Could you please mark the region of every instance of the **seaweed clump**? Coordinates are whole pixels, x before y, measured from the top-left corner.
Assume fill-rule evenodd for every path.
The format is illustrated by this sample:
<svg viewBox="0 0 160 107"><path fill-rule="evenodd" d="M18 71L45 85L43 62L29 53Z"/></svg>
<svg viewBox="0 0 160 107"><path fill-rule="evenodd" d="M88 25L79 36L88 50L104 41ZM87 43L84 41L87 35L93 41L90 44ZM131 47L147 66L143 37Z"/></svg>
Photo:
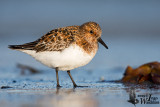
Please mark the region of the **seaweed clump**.
<svg viewBox="0 0 160 107"><path fill-rule="evenodd" d="M139 67L134 69L130 66L127 67L125 71L124 76L121 81L125 83L136 83L141 84L147 82L156 84L160 84L160 62L151 62L140 66Z"/></svg>

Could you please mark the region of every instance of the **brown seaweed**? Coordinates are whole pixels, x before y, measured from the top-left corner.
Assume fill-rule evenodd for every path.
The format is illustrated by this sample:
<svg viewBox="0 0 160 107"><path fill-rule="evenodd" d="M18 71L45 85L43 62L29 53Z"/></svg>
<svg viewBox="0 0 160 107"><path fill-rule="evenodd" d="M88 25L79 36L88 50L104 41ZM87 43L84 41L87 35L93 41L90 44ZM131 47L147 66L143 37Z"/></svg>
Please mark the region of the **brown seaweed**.
<svg viewBox="0 0 160 107"><path fill-rule="evenodd" d="M151 62L140 66L139 67L134 69L130 66L127 67L125 71L124 76L121 81L125 83L127 82L130 83L136 83L140 84L146 82L150 82L156 84L160 84L160 63L158 62Z"/></svg>

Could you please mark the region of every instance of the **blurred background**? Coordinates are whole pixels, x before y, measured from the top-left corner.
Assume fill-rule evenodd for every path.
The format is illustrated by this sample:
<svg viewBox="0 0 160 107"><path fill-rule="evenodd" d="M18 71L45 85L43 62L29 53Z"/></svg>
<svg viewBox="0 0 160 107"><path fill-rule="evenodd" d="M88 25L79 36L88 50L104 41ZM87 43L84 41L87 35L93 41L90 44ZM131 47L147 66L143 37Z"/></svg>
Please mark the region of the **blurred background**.
<svg viewBox="0 0 160 107"><path fill-rule="evenodd" d="M100 24L103 32L102 37L110 49L107 50L101 46L96 56L91 63L86 66L85 69L103 68L124 67L128 65L137 66L137 65L152 61L160 61L160 49L159 45L160 35L160 1L158 0L120 0L103 0L99 1L93 0L71 0L67 1L63 0L16 0L1 0L0 3L0 50L1 48L0 57L0 66L13 66L17 63L21 63L29 65L33 65L39 68L44 66L34 60L29 56L23 53L11 50L6 47L11 44L21 44L33 41L37 39L45 34L51 30L56 28L61 27L73 25L80 25L88 21L94 21Z"/></svg>
<svg viewBox="0 0 160 107"><path fill-rule="evenodd" d="M160 0L87 0L0 0L0 86L8 86L13 87L13 90L0 90L0 105L4 106L6 104L10 104L7 106L13 106L13 104L26 106L32 106L40 103L41 107L46 104L54 105L58 107L56 101L64 106L70 103L67 102L73 102L70 104L83 104L88 107L88 104L103 107L107 105L110 106L129 107L128 98L128 89L122 84L115 83L99 82L105 80L116 80L121 78L127 65L131 65L132 67L136 67L142 64L153 61L160 61ZM71 72L76 82L81 85L87 85L91 87L77 90L67 89L72 87L72 84L66 72L60 72L60 82L63 87L60 92L61 98L57 95L55 73L52 69L43 65L28 55L21 52L15 51L8 49L8 45L13 45L31 42L39 38L51 30L56 28L74 25L80 25L89 21L94 21L100 24L102 31L102 38L110 48L107 50L101 45L94 59L87 65L73 70L78 72ZM36 69L44 71L42 74L30 75L20 75L20 70L16 66L18 63L36 68ZM136 92L141 95L145 93L150 93L150 91L137 89ZM160 92L151 90L153 96L159 96ZM40 98L46 97L48 98L44 100ZM146 107L151 105L140 105ZM118 103L114 103L115 100Z"/></svg>

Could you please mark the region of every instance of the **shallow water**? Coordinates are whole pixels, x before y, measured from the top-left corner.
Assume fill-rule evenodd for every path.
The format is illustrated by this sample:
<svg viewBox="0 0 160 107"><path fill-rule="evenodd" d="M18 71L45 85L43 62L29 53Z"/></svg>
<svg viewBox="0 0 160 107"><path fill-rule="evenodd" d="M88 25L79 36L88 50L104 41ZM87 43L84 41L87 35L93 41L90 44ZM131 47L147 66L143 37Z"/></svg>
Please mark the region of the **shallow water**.
<svg viewBox="0 0 160 107"><path fill-rule="evenodd" d="M136 106L141 106L150 107L151 105L147 104L141 103L141 98L143 98L143 97L138 97L139 95L143 95L148 96L150 93L152 97L157 99L156 101L160 102L160 90L159 92L160 86L158 85L143 85L125 84L114 82L104 81L104 82L99 78L104 78L105 80L109 80L114 79L110 76L112 76L118 79L121 75L123 72L119 73L117 68L117 71L112 69L104 71L97 70L91 71L79 71L79 70L71 72L77 84L83 86L87 86L89 87L73 88L72 83L68 76L66 72L60 72L60 83L62 87L63 88L56 88L56 83L55 72L52 70L41 71L41 73L35 74L29 74L21 75L20 70L16 69L12 71L5 69L0 71L0 73L6 75L1 76L0 79L0 86L9 86L13 88L0 89L0 105L4 107L10 107L8 106L19 107L27 106L36 107L75 107L75 105L78 107L89 107L87 106L96 107L100 107L109 106L118 107L116 106L122 107L135 106L131 103L127 101L130 99L130 91L132 90L134 91L139 102ZM158 104L151 104L153 105L152 106L157 107L160 105ZM105 73L108 72L109 76ZM97 72L101 72L100 74ZM144 98L148 98L149 97L145 97ZM121 69L118 70L121 71Z"/></svg>
<svg viewBox="0 0 160 107"><path fill-rule="evenodd" d="M35 1L26 1L16 0L12 1L1 1L0 6L0 38L0 87L5 86L9 86L12 88L0 89L0 106L7 107L13 106L14 107L52 107L50 106L59 107L83 107L104 107L108 106L117 107L132 107L135 105L128 101L130 95L135 94L136 98L139 102L135 106L140 106L151 107L149 106L159 107L159 104L141 104L141 100L148 97L150 93L152 99L157 99L154 101L160 101L160 92L159 90L160 86L156 85L144 85L124 84L110 81L114 80L118 80L122 78L126 67L129 65L133 67L137 67L145 63L153 61L160 61L160 49L159 45L160 35L160 16L159 9L160 11L159 1L142 0L141 2L137 1L133 1L121 0L121 3L117 0L97 2L97 1L90 2L90 1L83 0L75 2L57 1L45 1L39 0L39 2ZM87 21L95 21L99 23L103 32L102 37L108 46L108 51L100 45L98 52L93 60L86 66L72 70L71 73L73 77L78 85L89 86L82 88L73 88L71 81L66 72L59 72L60 83L63 87L59 89L56 88L56 78L54 70L41 64L28 55L20 52L11 50L6 47L11 44L21 44L35 40L52 29L58 27L82 24ZM17 68L18 63L34 67L41 72L36 74L30 74L28 70L23 76L21 73L21 69Z"/></svg>

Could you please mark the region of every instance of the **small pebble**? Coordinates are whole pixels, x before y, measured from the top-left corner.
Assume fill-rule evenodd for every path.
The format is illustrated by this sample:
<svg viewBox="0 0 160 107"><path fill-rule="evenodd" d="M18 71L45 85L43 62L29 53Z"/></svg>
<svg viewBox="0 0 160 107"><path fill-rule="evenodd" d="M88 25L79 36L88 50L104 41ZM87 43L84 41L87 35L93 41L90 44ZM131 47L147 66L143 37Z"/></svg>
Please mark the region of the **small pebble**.
<svg viewBox="0 0 160 107"><path fill-rule="evenodd" d="M18 81L14 80L11 82L15 83Z"/></svg>
<svg viewBox="0 0 160 107"><path fill-rule="evenodd" d="M100 78L101 83L102 82L106 80L105 79L102 75Z"/></svg>

